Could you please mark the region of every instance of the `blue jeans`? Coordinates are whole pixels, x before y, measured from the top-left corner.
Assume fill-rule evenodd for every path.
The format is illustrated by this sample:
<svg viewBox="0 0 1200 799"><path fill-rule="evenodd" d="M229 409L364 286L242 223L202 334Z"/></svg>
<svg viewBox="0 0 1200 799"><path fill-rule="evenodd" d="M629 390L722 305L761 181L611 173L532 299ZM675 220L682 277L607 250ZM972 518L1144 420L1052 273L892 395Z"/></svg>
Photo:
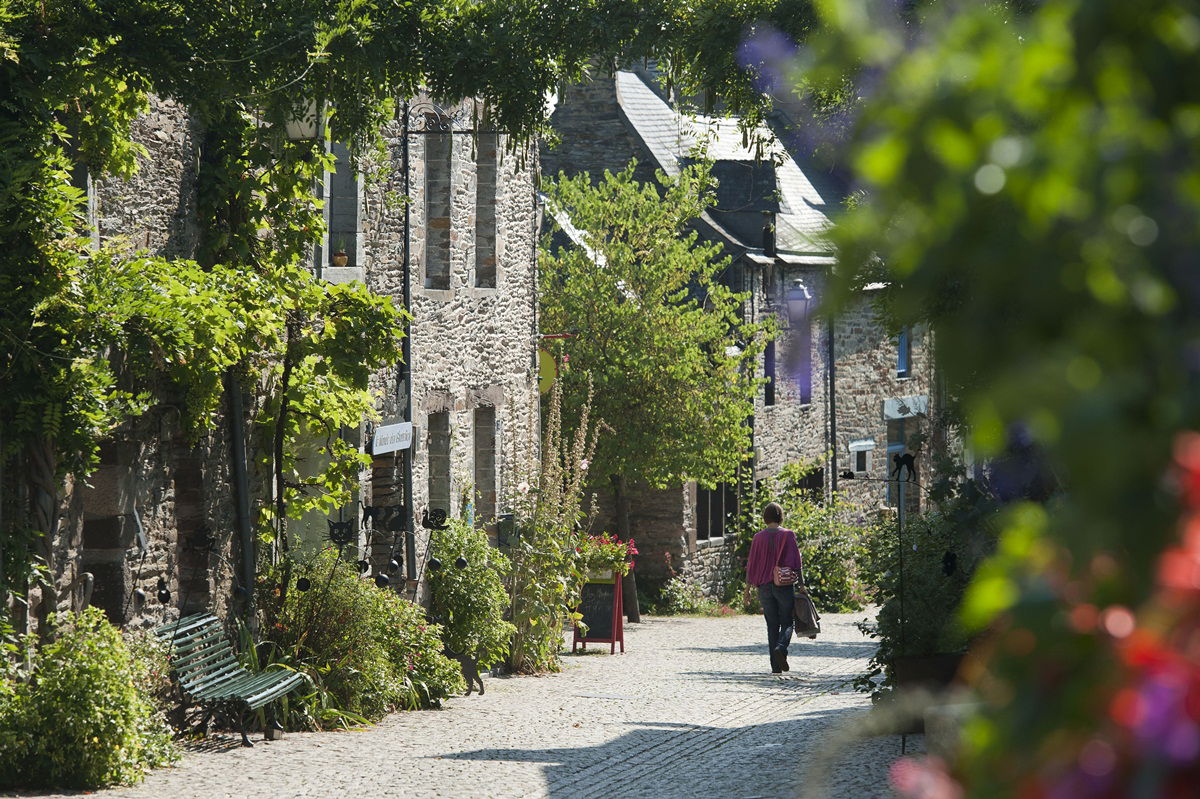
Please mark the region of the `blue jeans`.
<svg viewBox="0 0 1200 799"><path fill-rule="evenodd" d="M771 583L758 586L759 597L767 627L769 651L780 650L786 654L792 636L794 624L794 589L793 585L777 586Z"/></svg>

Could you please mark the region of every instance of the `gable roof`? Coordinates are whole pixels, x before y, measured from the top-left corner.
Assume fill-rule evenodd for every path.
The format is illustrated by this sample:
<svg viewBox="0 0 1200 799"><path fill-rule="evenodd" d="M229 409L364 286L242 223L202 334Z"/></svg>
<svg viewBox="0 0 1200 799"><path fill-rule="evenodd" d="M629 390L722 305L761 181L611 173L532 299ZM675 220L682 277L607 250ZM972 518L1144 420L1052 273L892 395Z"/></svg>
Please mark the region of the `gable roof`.
<svg viewBox="0 0 1200 799"><path fill-rule="evenodd" d="M705 214L702 220L731 243L750 250L761 249L761 220L750 215L776 209L776 249L781 253L829 257L831 249L824 236L831 223L826 211L836 198L823 196L783 146L773 140L765 127L759 131L766 142L759 153L747 145L735 119L686 115L671 107L641 76L631 71L618 71L615 76L617 102L628 126L650 152L659 168L669 175L677 176L703 143L707 156L715 161L714 175L720 182L715 209ZM765 181L773 178L777 192L766 191Z"/></svg>

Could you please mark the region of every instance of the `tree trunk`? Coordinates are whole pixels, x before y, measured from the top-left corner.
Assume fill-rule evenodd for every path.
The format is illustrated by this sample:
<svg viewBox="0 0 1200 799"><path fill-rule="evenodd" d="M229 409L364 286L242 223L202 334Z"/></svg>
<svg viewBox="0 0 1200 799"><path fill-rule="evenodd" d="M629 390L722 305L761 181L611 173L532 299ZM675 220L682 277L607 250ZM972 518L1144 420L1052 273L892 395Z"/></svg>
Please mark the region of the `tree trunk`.
<svg viewBox="0 0 1200 799"><path fill-rule="evenodd" d="M37 606L38 638L44 642L48 640L50 634L49 617L57 608L58 597L56 588L53 552L56 532L58 488L54 442L48 439L43 439L27 446L27 479L29 487L30 519L34 529L39 533L38 553L44 562L47 578L41 582L40 600Z"/></svg>
<svg viewBox="0 0 1200 799"><path fill-rule="evenodd" d="M620 475L611 475L611 480L613 487L615 514L618 530L618 537L622 542L629 539L631 530L630 525L628 500L624 487L624 478ZM635 570L631 570L622 580L622 591L627 620L631 623L640 623L640 610L638 601Z"/></svg>

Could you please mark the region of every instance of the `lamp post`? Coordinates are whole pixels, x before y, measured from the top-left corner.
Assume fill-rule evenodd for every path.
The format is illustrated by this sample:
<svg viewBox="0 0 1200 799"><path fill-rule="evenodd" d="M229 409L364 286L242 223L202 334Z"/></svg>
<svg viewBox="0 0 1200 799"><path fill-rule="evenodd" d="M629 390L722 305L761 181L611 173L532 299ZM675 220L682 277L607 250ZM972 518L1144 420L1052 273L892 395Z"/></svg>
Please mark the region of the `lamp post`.
<svg viewBox="0 0 1200 799"><path fill-rule="evenodd" d="M811 292L801 278L795 278L785 297L789 327L795 327L807 322L812 300Z"/></svg>

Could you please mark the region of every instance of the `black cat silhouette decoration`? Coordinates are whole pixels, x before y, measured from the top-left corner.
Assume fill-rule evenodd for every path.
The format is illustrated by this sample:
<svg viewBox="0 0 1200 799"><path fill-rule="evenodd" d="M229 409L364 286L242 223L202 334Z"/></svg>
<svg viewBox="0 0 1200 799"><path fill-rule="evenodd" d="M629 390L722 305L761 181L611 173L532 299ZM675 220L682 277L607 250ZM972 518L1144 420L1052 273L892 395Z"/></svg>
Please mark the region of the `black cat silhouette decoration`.
<svg viewBox="0 0 1200 799"><path fill-rule="evenodd" d="M430 530L439 531L447 529L446 518L447 520L447 512L442 509L433 509L432 512L425 508L422 514L422 518L421 522L423 527Z"/></svg>
<svg viewBox="0 0 1200 799"><path fill-rule="evenodd" d="M896 453L893 457L894 468L891 476L898 480L902 469L906 470L905 481L915 481L916 477L915 464L915 456L911 453L906 453L902 455Z"/></svg>
<svg viewBox="0 0 1200 799"><path fill-rule="evenodd" d="M327 520L329 528L328 536L330 541L338 547L343 547L353 542L355 538L354 524L354 520L342 521Z"/></svg>

